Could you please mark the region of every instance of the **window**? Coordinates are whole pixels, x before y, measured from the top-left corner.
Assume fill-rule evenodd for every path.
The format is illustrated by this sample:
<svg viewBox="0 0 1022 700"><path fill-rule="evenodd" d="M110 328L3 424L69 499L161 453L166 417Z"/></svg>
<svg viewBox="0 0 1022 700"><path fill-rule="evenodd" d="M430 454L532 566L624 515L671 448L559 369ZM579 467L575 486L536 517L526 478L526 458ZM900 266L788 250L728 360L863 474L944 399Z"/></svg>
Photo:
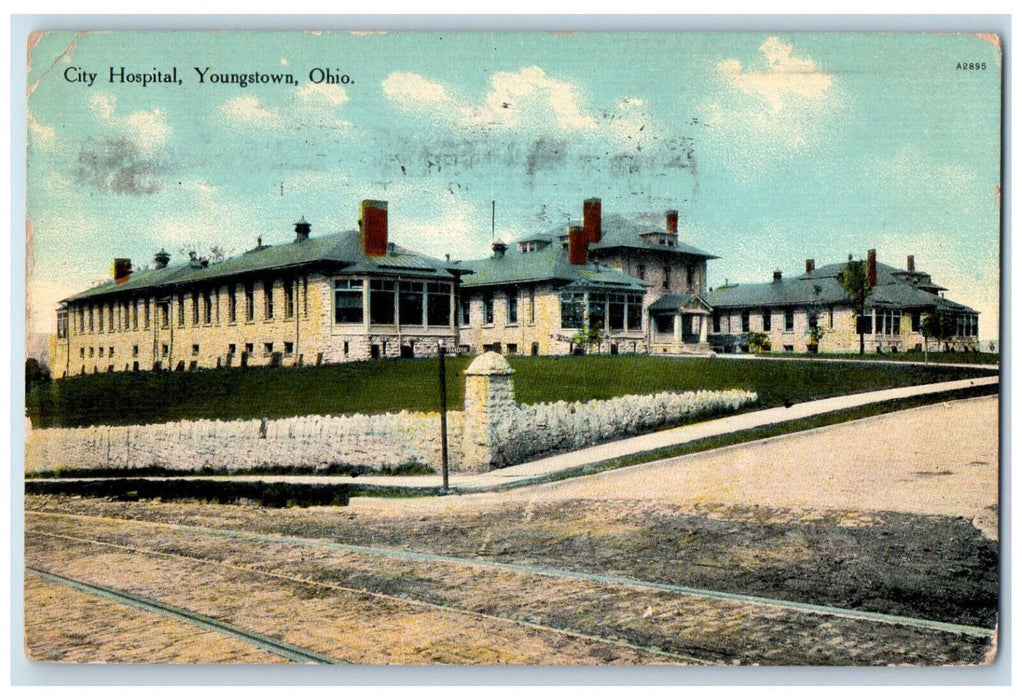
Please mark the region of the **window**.
<svg viewBox="0 0 1022 700"><path fill-rule="evenodd" d="M762 313L762 328L765 333L771 330L771 312L768 310L764 310Z"/></svg>
<svg viewBox="0 0 1022 700"><path fill-rule="evenodd" d="M610 294L608 297L609 304L608 313L608 328L613 331L622 330L625 328L625 305L626 296L622 294Z"/></svg>
<svg viewBox="0 0 1022 700"><path fill-rule="evenodd" d="M89 358L94 357L95 353L95 348L93 347L89 347Z"/></svg>
<svg viewBox="0 0 1022 700"><path fill-rule="evenodd" d="M159 309L160 321L161 328L166 329L169 327L169 320L170 316L169 307L169 302L164 302L159 305Z"/></svg>
<svg viewBox="0 0 1022 700"><path fill-rule="evenodd" d="M867 313L857 317L857 323L856 332L863 334L873 334L873 321L872 312L867 312Z"/></svg>
<svg viewBox="0 0 1022 700"><path fill-rule="evenodd" d="M294 351L294 342L284 341L284 355L292 355Z"/></svg>
<svg viewBox="0 0 1022 700"><path fill-rule="evenodd" d="M335 307L335 324L360 324L364 322L363 307L363 279L339 279L334 281Z"/></svg>
<svg viewBox="0 0 1022 700"><path fill-rule="evenodd" d="M606 316L607 294L603 293L590 293L588 306L589 316L589 327L595 329L602 329L606 328Z"/></svg>
<svg viewBox="0 0 1022 700"><path fill-rule="evenodd" d="M162 344L161 351L161 353L163 357L167 357L169 354L169 345L167 344Z"/></svg>
<svg viewBox="0 0 1022 700"><path fill-rule="evenodd" d="M57 318L57 337L62 338L67 337L67 323L68 315L66 311L58 311Z"/></svg>
<svg viewBox="0 0 1022 700"><path fill-rule="evenodd" d="M80 349L80 358L83 359L85 358L85 349L86 348L82 347Z"/></svg>
<svg viewBox="0 0 1022 700"><path fill-rule="evenodd" d="M212 295L210 290L203 291L203 323L206 325L212 325Z"/></svg>
<svg viewBox="0 0 1022 700"><path fill-rule="evenodd" d="M274 316L273 279L264 281L263 285L264 295L264 320L272 320Z"/></svg>
<svg viewBox="0 0 1022 700"><path fill-rule="evenodd" d="M308 277L303 275L302 282L302 295L303 317L308 317Z"/></svg>
<svg viewBox="0 0 1022 700"><path fill-rule="evenodd" d="M483 325L493 324L494 320L494 300L492 292L483 295L482 301L483 305Z"/></svg>
<svg viewBox="0 0 1022 700"><path fill-rule="evenodd" d="M246 305L245 314L245 318L246 322L254 322L254 286L251 282L245 284L245 301Z"/></svg>
<svg viewBox="0 0 1022 700"><path fill-rule="evenodd" d="M720 317L719 313L714 313L712 319L712 327L714 333L720 333L721 331Z"/></svg>
<svg viewBox="0 0 1022 700"><path fill-rule="evenodd" d="M669 266L665 266L664 269L663 289L669 289L670 285L670 281L671 269Z"/></svg>
<svg viewBox="0 0 1022 700"><path fill-rule="evenodd" d="M233 324L237 322L237 300L236 285L229 285L228 290L228 323Z"/></svg>
<svg viewBox="0 0 1022 700"><path fill-rule="evenodd" d="M750 328L750 313L747 309L741 312L741 331L745 333L749 332Z"/></svg>
<svg viewBox="0 0 1022 700"><path fill-rule="evenodd" d="M399 309L398 322L403 325L411 325L418 326L423 325L424 321L423 315L424 311L424 285L420 282L401 281L399 285Z"/></svg>
<svg viewBox="0 0 1022 700"><path fill-rule="evenodd" d="M295 285L292 280L284 280L284 318L287 319L293 318L295 312L294 303L294 291Z"/></svg>
<svg viewBox="0 0 1022 700"><path fill-rule="evenodd" d="M784 310L784 332L792 332L794 329L794 309L790 308Z"/></svg>
<svg viewBox="0 0 1022 700"><path fill-rule="evenodd" d="M245 346L245 351L250 357L254 352L254 343L246 343Z"/></svg>
<svg viewBox="0 0 1022 700"><path fill-rule="evenodd" d="M105 317L104 308L101 304L98 310L98 332L104 332L104 321Z"/></svg>
<svg viewBox="0 0 1022 700"><path fill-rule="evenodd" d="M150 326L150 299L145 299L143 304L144 322L144 328L148 330Z"/></svg>
<svg viewBox="0 0 1022 700"><path fill-rule="evenodd" d="M471 299L468 297L461 297L461 323L466 326L470 324L471 316Z"/></svg>
<svg viewBox="0 0 1022 700"><path fill-rule="evenodd" d="M447 283L427 283L427 323L431 326L451 326L451 304L450 300L451 290L451 285Z"/></svg>
<svg viewBox="0 0 1022 700"><path fill-rule="evenodd" d="M508 293L506 301L507 303L507 324L518 324L518 302L517 289Z"/></svg>
<svg viewBox="0 0 1022 700"><path fill-rule="evenodd" d="M639 265L637 273L638 278L645 281L646 275L646 269L645 265Z"/></svg>
<svg viewBox="0 0 1022 700"><path fill-rule="evenodd" d="M191 353L194 357L195 356L199 355L200 351L200 346L197 344L193 344L191 349Z"/></svg>
<svg viewBox="0 0 1022 700"><path fill-rule="evenodd" d="M191 294L192 325L193 326L199 326L200 316L200 312L199 293L196 291Z"/></svg>
<svg viewBox="0 0 1022 700"><path fill-rule="evenodd" d="M115 330L115 323L114 319L115 313L115 305L113 302L108 308L109 320L108 326L111 333Z"/></svg>
<svg viewBox="0 0 1022 700"><path fill-rule="evenodd" d="M912 332L920 332L921 314L918 310L911 312L911 328Z"/></svg>
<svg viewBox="0 0 1022 700"><path fill-rule="evenodd" d="M88 308L88 330L90 333L94 332L94 309L91 304Z"/></svg>
<svg viewBox="0 0 1022 700"><path fill-rule="evenodd" d="M374 324L383 324L392 325L395 321L395 308L394 304L395 286L394 281L378 280L370 280L370 322Z"/></svg>
<svg viewBox="0 0 1022 700"><path fill-rule="evenodd" d="M132 349L132 356L134 357L138 357L139 355L139 347L138 345L134 345Z"/></svg>
<svg viewBox="0 0 1022 700"><path fill-rule="evenodd" d="M584 305L585 301L583 292L561 292L560 298L561 328L568 329L573 329L582 328L584 321Z"/></svg>
<svg viewBox="0 0 1022 700"><path fill-rule="evenodd" d="M236 350L237 348L236 344L232 343L228 345L228 355L232 355L236 354Z"/></svg>
<svg viewBox="0 0 1022 700"><path fill-rule="evenodd" d="M264 342L264 355L272 355L273 351L273 342Z"/></svg>
<svg viewBox="0 0 1022 700"><path fill-rule="evenodd" d="M695 276L695 271L693 265L687 265L687 289L692 290L694 286Z"/></svg>
<svg viewBox="0 0 1022 700"><path fill-rule="evenodd" d="M177 299L178 309L178 318L177 322L179 327L183 327L185 323L185 301L183 293L178 295Z"/></svg>
<svg viewBox="0 0 1022 700"><path fill-rule="evenodd" d="M105 348L101 346L98 349L98 353L99 357L103 357L104 355Z"/></svg>
<svg viewBox="0 0 1022 700"><path fill-rule="evenodd" d="M527 323L534 326L535 320L535 289L530 287L528 291Z"/></svg>
<svg viewBox="0 0 1022 700"><path fill-rule="evenodd" d="M139 304L138 300L134 300L131 305L132 330L137 331L139 326Z"/></svg>
<svg viewBox="0 0 1022 700"><path fill-rule="evenodd" d="M642 319L643 297L639 294L632 294L627 295L626 306L626 314L627 328L630 330L641 330L642 324Z"/></svg>

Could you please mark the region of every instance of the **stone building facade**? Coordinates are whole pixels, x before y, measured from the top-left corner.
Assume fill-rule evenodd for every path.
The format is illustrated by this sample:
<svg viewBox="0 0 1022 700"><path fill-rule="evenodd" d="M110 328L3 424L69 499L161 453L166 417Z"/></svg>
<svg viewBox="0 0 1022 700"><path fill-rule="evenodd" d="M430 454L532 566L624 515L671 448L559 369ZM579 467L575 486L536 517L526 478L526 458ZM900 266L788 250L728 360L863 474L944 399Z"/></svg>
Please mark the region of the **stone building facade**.
<svg viewBox="0 0 1022 700"><path fill-rule="evenodd" d="M817 352L849 353L858 352L860 344L859 327L864 331L865 352L878 353L922 350L926 341L921 331L922 320L929 312L944 311L953 315L959 330L949 343L953 349L974 350L978 348L978 311L943 297L944 288L934 283L929 274L916 270L914 256L908 256L905 269L877 262L875 250L869 250L865 267L873 290L866 301L865 313L860 319L838 278L848 263L832 264L817 268L813 259L806 260L805 273L793 278L785 278L780 270L775 271L770 283L725 285L712 291L706 298L712 309L712 338L719 349L728 350L747 342L750 334L764 334L769 352L811 352L815 335Z"/></svg>
<svg viewBox="0 0 1022 700"><path fill-rule="evenodd" d="M601 341L589 351L608 353L646 353L656 346L671 352L707 352L706 331L709 312L701 297L705 290L708 260L716 257L679 241L677 211L667 211L664 228L641 226L618 215L603 216L599 198L584 201L582 223L522 238L510 245L497 241L489 258L465 262L474 272L464 280L461 314L463 350L475 353L494 350L508 354L566 354L578 350L575 337L583 328L600 329ZM673 325L697 328L696 333L661 338L651 323L650 310L657 303L658 313Z"/></svg>
<svg viewBox="0 0 1022 700"><path fill-rule="evenodd" d="M459 346L457 303L463 266L417 254L388 241L387 202L363 201L359 229L317 237L311 236L311 225L303 220L296 224L293 242L275 246L261 244L237 257L214 263L194 257L173 266L164 250L156 255L153 269L133 271L130 260L115 260L112 280L64 300L59 310L57 332L51 339L50 356L55 377L116 371L252 366L289 366L436 354L441 343L451 353Z"/></svg>

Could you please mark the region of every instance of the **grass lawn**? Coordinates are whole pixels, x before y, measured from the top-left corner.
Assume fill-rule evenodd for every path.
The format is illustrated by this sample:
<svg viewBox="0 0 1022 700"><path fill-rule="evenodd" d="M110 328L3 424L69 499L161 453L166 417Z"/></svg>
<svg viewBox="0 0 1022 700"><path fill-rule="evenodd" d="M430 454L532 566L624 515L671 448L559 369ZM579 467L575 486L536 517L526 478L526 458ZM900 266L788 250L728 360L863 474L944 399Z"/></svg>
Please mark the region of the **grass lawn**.
<svg viewBox="0 0 1022 700"><path fill-rule="evenodd" d="M921 362L927 362L933 364L973 364L998 365L1001 357L998 353L935 352L931 351L928 355L922 352L911 351L907 352L876 354L868 353L861 356L857 354L822 353L813 355L805 354L796 354L796 356L811 358L877 361ZM770 353L768 357L791 357L792 353Z"/></svg>
<svg viewBox="0 0 1022 700"><path fill-rule="evenodd" d="M26 400L33 427L140 424L188 419L241 419L316 414L339 414L437 410L439 401L437 359L386 360L319 367L227 369L180 372L111 373L62 379L33 387ZM580 357L525 357L508 359L515 371L516 398L522 403L602 399L627 394L737 388L758 392L760 408L866 391L988 375L992 371L935 365L928 367L854 363L782 362L736 362L705 358L666 358L636 355ZM472 358L447 359L448 407L460 410L463 399L463 372Z"/></svg>

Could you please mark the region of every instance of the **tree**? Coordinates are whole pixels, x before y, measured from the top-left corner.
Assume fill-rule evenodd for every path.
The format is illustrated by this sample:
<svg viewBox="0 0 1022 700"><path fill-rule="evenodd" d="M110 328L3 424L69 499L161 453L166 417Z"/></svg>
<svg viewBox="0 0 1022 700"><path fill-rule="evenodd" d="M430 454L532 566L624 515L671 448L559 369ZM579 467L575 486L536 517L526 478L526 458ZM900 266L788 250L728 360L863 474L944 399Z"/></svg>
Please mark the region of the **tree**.
<svg viewBox="0 0 1022 700"><path fill-rule="evenodd" d="M580 348L583 354L588 354L588 347L599 347L604 338L603 330L597 325L592 327L587 324L572 336L571 341L576 348Z"/></svg>
<svg viewBox="0 0 1022 700"><path fill-rule="evenodd" d="M924 316L920 326L920 331L928 343L929 339L934 338L943 343L947 351L951 339L957 332L957 319L954 314L948 311L935 309Z"/></svg>
<svg viewBox="0 0 1022 700"><path fill-rule="evenodd" d="M852 260L842 269L837 278L851 302L856 319L857 329L860 339L860 355L864 355L865 341L864 320L866 301L874 289L870 283L867 265L863 260L856 261Z"/></svg>

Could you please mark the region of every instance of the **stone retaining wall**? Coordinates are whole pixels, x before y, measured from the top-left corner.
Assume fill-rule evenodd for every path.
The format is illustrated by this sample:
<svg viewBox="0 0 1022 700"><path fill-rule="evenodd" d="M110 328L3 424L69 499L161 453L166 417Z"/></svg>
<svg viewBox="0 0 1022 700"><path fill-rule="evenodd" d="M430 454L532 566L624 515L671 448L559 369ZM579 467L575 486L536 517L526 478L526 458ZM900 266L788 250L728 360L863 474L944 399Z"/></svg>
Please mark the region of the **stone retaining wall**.
<svg viewBox="0 0 1022 700"><path fill-rule="evenodd" d="M206 469L239 471L290 467L318 470L341 466L373 471L387 471L414 465L441 469L440 413L400 413L395 414L340 416L308 416L271 420L191 421L139 426L108 426L30 430L27 436L26 471L162 468L190 473ZM619 437L642 433L704 414L732 411L757 399L754 393L737 390L714 392L704 391L620 397L603 401L522 405L515 403L511 368L503 357L493 352L481 355L467 368L464 411L448 411L449 465L452 471L484 471L524 462L544 454L574 450Z"/></svg>

